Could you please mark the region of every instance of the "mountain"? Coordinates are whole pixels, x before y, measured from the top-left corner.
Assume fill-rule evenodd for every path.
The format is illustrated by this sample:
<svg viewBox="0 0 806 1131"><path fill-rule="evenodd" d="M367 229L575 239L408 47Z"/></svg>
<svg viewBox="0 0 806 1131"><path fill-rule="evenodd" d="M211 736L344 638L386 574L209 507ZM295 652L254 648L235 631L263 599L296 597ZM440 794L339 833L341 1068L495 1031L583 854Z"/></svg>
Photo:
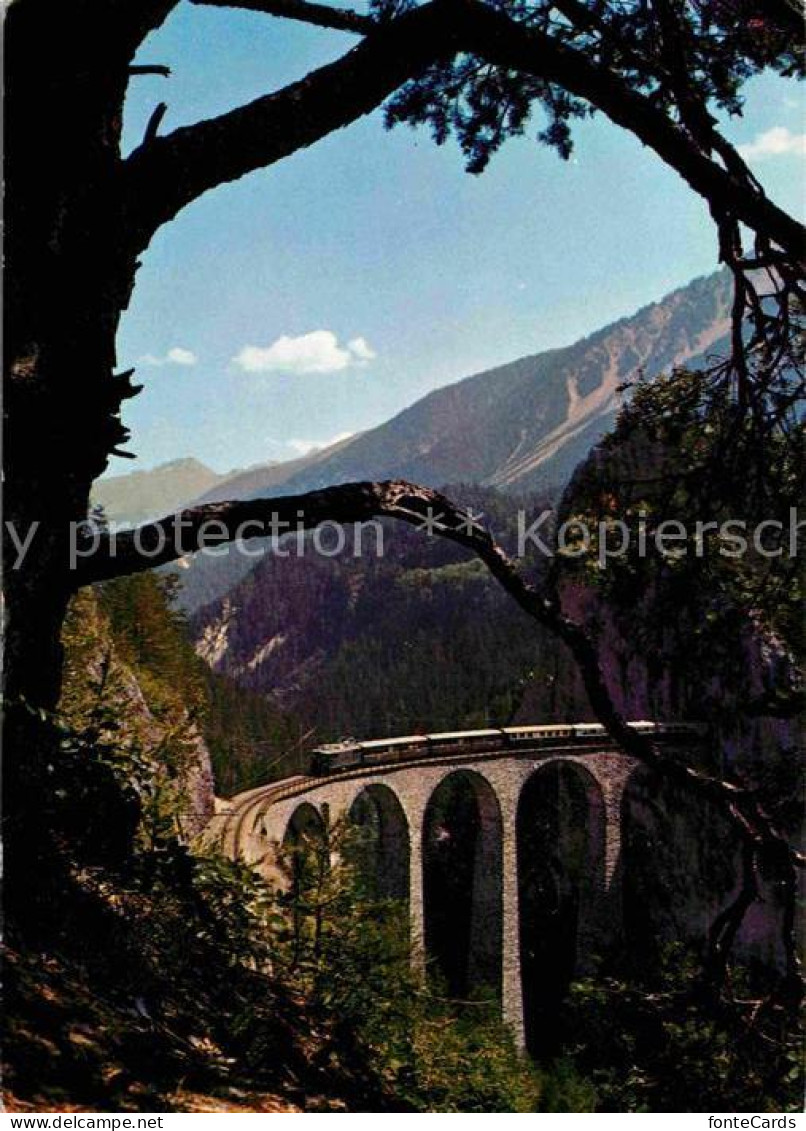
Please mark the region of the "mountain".
<svg viewBox="0 0 806 1131"><path fill-rule="evenodd" d="M305 473L340 452L356 438L350 437L291 460L273 461L223 473L217 473L194 458L180 458L151 469L100 479L94 485L92 503L102 505L107 518L116 522L138 523L168 514L190 504L212 502L260 496L282 487L293 477Z"/></svg>
<svg viewBox="0 0 806 1131"><path fill-rule="evenodd" d="M180 459L150 471L103 479L96 484L93 500L103 504L110 519L140 521L190 503L261 497L277 493L298 493L352 480L404 477L432 486L453 482L472 482L514 492L563 487L577 465L613 425L620 401L620 386L643 371L651 376L677 365L695 364L722 344L728 333L731 297L729 276L722 272L697 280L660 300L572 345L522 358L438 389L378 427L290 461L268 463L220 476L194 459Z"/></svg>
<svg viewBox="0 0 806 1131"><path fill-rule="evenodd" d="M100 479L93 485L92 502L103 506L106 516L110 521L137 523L169 513L210 489L224 477L192 458L182 458L161 465L153 469Z"/></svg>
<svg viewBox="0 0 806 1131"><path fill-rule="evenodd" d="M315 469L344 451L358 436L352 436L322 448L316 449L296 459L256 465L246 470L230 473L193 501L200 503L259 497L283 488L292 479L300 475L315 473Z"/></svg>
<svg viewBox="0 0 806 1131"><path fill-rule="evenodd" d="M537 491L558 496L579 463L613 425L620 398L619 386L642 370L652 375L677 364L694 363L720 346L727 332L730 306L730 280L724 271L696 281L570 347L527 357L433 392L382 426L292 461L255 467L220 480L198 502L307 491L343 481L405 477L435 486L458 481L492 486L511 494ZM231 552L183 560L180 603L189 613L223 596L249 572L255 560Z"/></svg>
<svg viewBox="0 0 806 1131"><path fill-rule="evenodd" d="M619 386L643 370L651 377L674 366L696 362L720 345L728 332L731 300L729 276L723 272L698 280L573 345L526 357L436 390L384 424L357 437L281 481L284 492L300 492L351 480L403 477L432 486L450 482L475 482L511 492L564 486L576 466L613 424L620 400Z"/></svg>

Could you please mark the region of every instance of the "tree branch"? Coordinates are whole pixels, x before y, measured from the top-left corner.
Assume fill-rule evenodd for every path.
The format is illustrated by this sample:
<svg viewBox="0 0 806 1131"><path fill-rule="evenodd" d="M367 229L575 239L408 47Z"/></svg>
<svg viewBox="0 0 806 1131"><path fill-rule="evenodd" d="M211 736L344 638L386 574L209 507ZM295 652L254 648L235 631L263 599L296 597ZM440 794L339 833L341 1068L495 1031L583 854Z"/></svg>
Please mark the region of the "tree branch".
<svg viewBox="0 0 806 1131"><path fill-rule="evenodd" d="M613 71L590 60L583 51L563 43L538 28L527 26L477 0L430 0L426 4L373 28L362 42L336 62L316 70L301 81L226 114L181 129L138 148L124 164L130 215L126 218L138 251L145 247L156 229L190 202L213 187L270 164L371 112L403 83L423 73L432 63L463 51L492 63L555 83L598 109L654 151L716 210L728 213L785 249L794 262L801 262L806 244L806 228L703 150L686 131ZM290 3L297 18L304 19L313 6L298 0L261 0L261 11ZM729 145L720 138L720 149Z"/></svg>
<svg viewBox="0 0 806 1131"><path fill-rule="evenodd" d="M727 964L732 947L746 913L758 897L759 893L756 874L756 855L754 846L746 842L743 847L742 858L742 877L737 894L724 910L717 915L709 928L708 949L704 973L706 982L716 986L721 984L725 976Z"/></svg>
<svg viewBox="0 0 806 1131"><path fill-rule="evenodd" d="M206 504L123 533L87 532L74 582L77 587L163 565L193 552L231 542L314 527L326 521L346 524L385 516L422 528L428 523L433 532L473 552L524 611L568 646L580 670L592 709L611 737L628 755L724 812L741 840L746 859L766 863L780 879L785 896L785 940L789 986L799 985L799 965L794 943L794 911L790 904L797 890L797 870L806 860L791 847L759 804L754 793L733 782L716 778L688 766L630 727L615 706L602 671L596 646L583 627L564 613L557 593L532 586L489 532L469 522L467 514L439 492L403 481L349 483L297 496ZM721 917L715 925L720 964L737 931L746 908L743 901L726 916L730 928L724 932Z"/></svg>
<svg viewBox="0 0 806 1131"><path fill-rule="evenodd" d="M124 219L136 253L145 248L156 230L204 192L271 164L373 111L402 84L422 73L438 56L451 54L456 0L431 0L426 5L387 23L335 62L311 72L302 80L222 115L177 130L136 149L122 165L127 205Z"/></svg>
<svg viewBox="0 0 806 1131"><path fill-rule="evenodd" d="M160 126L167 112L168 107L166 103L160 102L155 108L150 117L145 130L143 144L148 144L157 138Z"/></svg>
<svg viewBox="0 0 806 1131"><path fill-rule="evenodd" d="M170 77L171 73L171 69L167 65L149 64L139 64L129 66L128 71L129 75L133 76L146 75L158 75L164 77Z"/></svg>
<svg viewBox="0 0 806 1131"><path fill-rule="evenodd" d="M616 124L626 129L655 152L688 183L690 187L713 206L725 208L755 231L765 233L789 253L794 262L802 261L806 247L806 228L767 198L760 189L754 192L701 149L682 127L675 123L646 96L633 89L613 71L592 62L580 51L556 41L538 29L524 26L474 0L461 0L462 7L470 10L462 17L461 48L499 65L555 82L600 110ZM722 147L730 148L727 142L719 138Z"/></svg>
<svg viewBox="0 0 806 1131"><path fill-rule="evenodd" d="M300 21L322 27L361 34L367 34L377 26L376 21L370 17L349 9L335 8L328 5L309 2L309 0L192 0L192 3L202 6L231 7L249 10Z"/></svg>
<svg viewBox="0 0 806 1131"><path fill-rule="evenodd" d="M804 13L802 0L765 0L765 4L760 6L760 15L769 15L781 28L790 32L800 42L802 41L804 25Z"/></svg>

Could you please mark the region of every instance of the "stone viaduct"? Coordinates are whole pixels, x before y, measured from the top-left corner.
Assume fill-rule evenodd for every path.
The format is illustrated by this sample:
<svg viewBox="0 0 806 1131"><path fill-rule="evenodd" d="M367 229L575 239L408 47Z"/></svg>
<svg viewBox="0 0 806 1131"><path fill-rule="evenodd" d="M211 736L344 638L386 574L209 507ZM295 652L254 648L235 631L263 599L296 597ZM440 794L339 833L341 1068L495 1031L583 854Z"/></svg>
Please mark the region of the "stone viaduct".
<svg viewBox="0 0 806 1131"><path fill-rule="evenodd" d="M624 940L624 841L648 795L641 787L646 772L605 739L594 743L446 755L428 754L413 760L356 766L325 777L297 777L252 790L220 804L207 835L228 854L251 862L267 878L276 880L275 847L301 830L315 828L327 806L332 819L345 814L369 832L379 894L407 901L416 950L441 964L454 997L485 987L500 999L503 1016L521 1044L533 1047L535 1027L540 1025L540 1001L562 990L572 976L593 972L597 955ZM698 877L686 875L682 914L703 929L736 887L731 866L722 881L695 892ZM656 834L645 830L638 847ZM670 844L665 859L680 853Z"/></svg>

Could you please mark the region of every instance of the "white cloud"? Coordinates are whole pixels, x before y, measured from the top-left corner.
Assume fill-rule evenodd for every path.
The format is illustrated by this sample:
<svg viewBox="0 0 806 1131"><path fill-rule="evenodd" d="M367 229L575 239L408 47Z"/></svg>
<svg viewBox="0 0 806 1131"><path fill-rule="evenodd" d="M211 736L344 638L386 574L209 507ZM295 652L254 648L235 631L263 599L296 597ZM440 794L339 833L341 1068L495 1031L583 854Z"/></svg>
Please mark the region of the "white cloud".
<svg viewBox="0 0 806 1131"><path fill-rule="evenodd" d="M171 364L186 367L196 365L198 361L197 355L190 350L183 347L176 346L169 349L164 356L156 356L152 354L147 354L139 358L139 364L146 366L157 367Z"/></svg>
<svg viewBox="0 0 806 1131"><path fill-rule="evenodd" d="M191 351L182 347L173 347L168 352L166 356L167 361L183 366L191 366L197 363L197 356Z"/></svg>
<svg viewBox="0 0 806 1131"><path fill-rule="evenodd" d="M371 348L364 337L359 336L350 340L347 344L348 349L360 363L367 363L375 359L377 356L376 352Z"/></svg>
<svg viewBox="0 0 806 1131"><path fill-rule="evenodd" d="M775 126L764 132L758 134L752 142L738 147L740 153L746 160L761 159L785 155L806 155L806 134L793 133L788 127L780 126Z"/></svg>
<svg viewBox="0 0 806 1131"><path fill-rule="evenodd" d="M343 432L323 441L316 441L301 439L292 439L287 442L287 446L298 456L305 456L315 451L323 449L340 442L348 439L356 433L351 432Z"/></svg>
<svg viewBox="0 0 806 1131"><path fill-rule="evenodd" d="M352 365L364 366L375 357L375 353L363 337L353 338L343 347L334 332L327 330L317 330L295 337L283 335L266 347L245 345L232 361L246 372L283 372L296 374L327 373L341 371Z"/></svg>

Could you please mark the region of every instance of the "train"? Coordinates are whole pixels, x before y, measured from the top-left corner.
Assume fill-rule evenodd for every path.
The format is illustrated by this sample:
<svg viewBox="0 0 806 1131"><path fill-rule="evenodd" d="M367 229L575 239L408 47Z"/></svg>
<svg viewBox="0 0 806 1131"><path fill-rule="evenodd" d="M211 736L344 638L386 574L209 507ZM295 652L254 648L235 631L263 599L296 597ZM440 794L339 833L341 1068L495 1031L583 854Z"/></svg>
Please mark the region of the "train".
<svg viewBox="0 0 806 1131"><path fill-rule="evenodd" d="M369 765L394 763L434 756L465 755L477 752L492 753L498 751L559 746L607 740L607 732L601 724L579 723L575 724L530 725L413 735L374 740L361 741L350 738L316 747L311 753L311 775L326 776ZM694 741L703 737L706 729L702 724L685 722L662 723L640 720L627 724L639 733L667 740Z"/></svg>

